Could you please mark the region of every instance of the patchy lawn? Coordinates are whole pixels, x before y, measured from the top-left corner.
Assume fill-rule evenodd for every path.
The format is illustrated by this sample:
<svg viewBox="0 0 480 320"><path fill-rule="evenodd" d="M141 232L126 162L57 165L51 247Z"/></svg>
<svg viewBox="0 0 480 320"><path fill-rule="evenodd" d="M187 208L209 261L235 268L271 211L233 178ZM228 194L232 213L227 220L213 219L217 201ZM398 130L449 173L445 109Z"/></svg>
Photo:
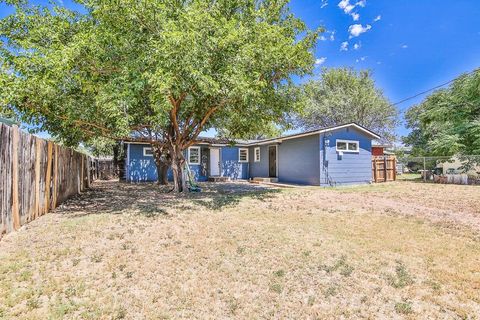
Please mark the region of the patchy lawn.
<svg viewBox="0 0 480 320"><path fill-rule="evenodd" d="M208 184L202 194L190 194L177 197L151 185L130 185L102 181L91 191L71 200L53 213L31 223L18 232L6 236L0 243L0 318L39 319L156 319L191 318L204 319L237 318L249 319L262 318L462 318L479 319L480 309L480 188L471 186L437 185L407 182L348 188L324 189L318 188L274 189L244 184Z"/></svg>

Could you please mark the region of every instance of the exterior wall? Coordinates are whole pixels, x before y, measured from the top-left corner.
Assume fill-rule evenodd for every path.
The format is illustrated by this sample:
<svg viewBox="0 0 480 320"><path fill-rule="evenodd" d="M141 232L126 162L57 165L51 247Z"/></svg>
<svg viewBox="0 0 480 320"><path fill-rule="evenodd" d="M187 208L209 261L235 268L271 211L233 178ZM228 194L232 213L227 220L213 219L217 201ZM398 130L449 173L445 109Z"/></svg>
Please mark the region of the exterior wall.
<svg viewBox="0 0 480 320"><path fill-rule="evenodd" d="M320 150L319 135L312 135L294 139L284 140L278 147L278 176L279 182L283 182L310 185L320 185ZM268 155L266 158L268 164Z"/></svg>
<svg viewBox="0 0 480 320"><path fill-rule="evenodd" d="M383 156L384 154L384 147L372 146L372 156Z"/></svg>
<svg viewBox="0 0 480 320"><path fill-rule="evenodd" d="M254 159L254 150L256 147L250 147L249 150L249 158L250 168L249 175L251 178L258 177L268 177L269 175L269 164L268 145L264 145L260 146L257 146L260 147L260 162L255 162Z"/></svg>
<svg viewBox="0 0 480 320"><path fill-rule="evenodd" d="M126 170L127 182L152 182L157 180L157 171L153 156L143 156L143 147L150 147L146 144L130 144L130 150L127 158L128 164ZM249 179L249 163L238 163L239 155L238 147L221 147L220 155L221 167L220 172L222 176L229 177L234 180L239 179ZM189 165L192 173L196 181L207 181L209 173L208 169L209 163L209 149L201 145L200 158L201 156L201 165ZM173 179L172 170L168 170L168 178L171 182ZM184 156L187 157L187 151ZM249 155L250 158L250 150Z"/></svg>
<svg viewBox="0 0 480 320"><path fill-rule="evenodd" d="M229 177L234 180L239 179L249 179L249 163L241 163L237 160L239 160L239 147L221 147L221 176L225 177ZM250 149L249 151L249 158L250 156Z"/></svg>
<svg viewBox="0 0 480 320"><path fill-rule="evenodd" d="M372 170L371 139L356 129L351 127L347 127L324 134L320 134L320 169L321 185L363 184L372 182ZM336 147L336 139L351 140L355 140L359 141L359 152L343 152L342 158L337 154Z"/></svg>
<svg viewBox="0 0 480 320"><path fill-rule="evenodd" d="M134 182L157 181L157 172L153 156L143 156L143 148L149 146L144 144L129 144L129 153L127 159L129 162L126 168L126 176L128 182Z"/></svg>

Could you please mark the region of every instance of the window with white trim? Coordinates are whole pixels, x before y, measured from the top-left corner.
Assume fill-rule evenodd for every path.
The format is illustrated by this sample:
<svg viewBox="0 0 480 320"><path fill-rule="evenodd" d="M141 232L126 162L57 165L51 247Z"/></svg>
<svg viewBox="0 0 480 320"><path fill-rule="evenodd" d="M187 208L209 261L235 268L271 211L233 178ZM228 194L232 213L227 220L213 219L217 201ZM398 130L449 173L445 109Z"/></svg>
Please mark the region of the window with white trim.
<svg viewBox="0 0 480 320"><path fill-rule="evenodd" d="M143 156L148 157L153 157L153 151L151 147L144 147L143 150Z"/></svg>
<svg viewBox="0 0 480 320"><path fill-rule="evenodd" d="M248 162L248 148L239 148L239 162Z"/></svg>
<svg viewBox="0 0 480 320"><path fill-rule="evenodd" d="M188 160L189 164L198 165L200 164L200 147L190 147L188 150Z"/></svg>
<svg viewBox="0 0 480 320"><path fill-rule="evenodd" d="M255 149L254 147L254 161L256 162L260 162L260 147L256 147Z"/></svg>
<svg viewBox="0 0 480 320"><path fill-rule="evenodd" d="M336 140L336 151L347 152L359 152L359 141L349 140Z"/></svg>

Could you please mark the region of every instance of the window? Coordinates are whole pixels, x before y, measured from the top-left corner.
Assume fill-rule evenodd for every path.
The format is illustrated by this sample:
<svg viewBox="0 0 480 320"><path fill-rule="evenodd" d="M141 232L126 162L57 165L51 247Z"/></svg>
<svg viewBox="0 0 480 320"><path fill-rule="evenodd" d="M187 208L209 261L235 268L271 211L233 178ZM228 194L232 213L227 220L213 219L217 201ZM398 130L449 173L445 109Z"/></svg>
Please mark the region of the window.
<svg viewBox="0 0 480 320"><path fill-rule="evenodd" d="M248 149L246 148L240 148L239 151L239 162L248 162Z"/></svg>
<svg viewBox="0 0 480 320"><path fill-rule="evenodd" d="M143 150L143 156L148 157L153 157L153 151L151 147L144 147Z"/></svg>
<svg viewBox="0 0 480 320"><path fill-rule="evenodd" d="M349 152L359 152L359 141L345 140L337 140L336 143L336 151Z"/></svg>
<svg viewBox="0 0 480 320"><path fill-rule="evenodd" d="M190 147L188 150L188 160L189 164L199 165L200 163L200 147Z"/></svg>
<svg viewBox="0 0 480 320"><path fill-rule="evenodd" d="M260 147L256 147L255 149L254 147L254 161L256 162L260 162Z"/></svg>

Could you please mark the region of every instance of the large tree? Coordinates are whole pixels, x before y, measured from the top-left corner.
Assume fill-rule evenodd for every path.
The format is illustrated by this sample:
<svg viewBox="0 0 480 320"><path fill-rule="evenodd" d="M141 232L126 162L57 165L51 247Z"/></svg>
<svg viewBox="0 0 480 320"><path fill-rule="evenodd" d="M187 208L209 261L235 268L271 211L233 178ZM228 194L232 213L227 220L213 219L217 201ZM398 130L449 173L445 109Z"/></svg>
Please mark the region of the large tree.
<svg viewBox="0 0 480 320"><path fill-rule="evenodd" d="M369 71L358 71L348 68L324 68L319 79L308 81L303 87L304 105L303 112L298 115L297 124L304 129L314 129L342 124L350 122L355 122L376 132L386 140L391 141L395 138L394 130L398 122L398 114L396 108L386 99L381 90L376 87Z"/></svg>
<svg viewBox="0 0 480 320"><path fill-rule="evenodd" d="M15 13L0 21L0 37L4 42L0 50L1 80L5 87L0 94L0 103L21 116L24 121L33 122L72 145L101 136L106 138L150 142L158 155L172 167L176 191L183 191L184 150L196 142L200 133L208 128L222 128L239 136L247 136L262 131L263 124L280 121L293 107L288 89L292 84L292 77L305 75L311 71L314 57L312 53L319 31L308 31L304 23L288 12L288 0L126 0L118 1L96 0L77 0L84 7L81 14L60 6L45 8L10 0L15 6Z"/></svg>
<svg viewBox="0 0 480 320"><path fill-rule="evenodd" d="M456 79L448 88L439 90L430 95L421 103L410 108L405 115L407 126L412 132L404 139L404 143L413 147L413 154L424 156L476 155L480 155L480 69L469 74L463 75ZM480 164L480 159L476 159Z"/></svg>

